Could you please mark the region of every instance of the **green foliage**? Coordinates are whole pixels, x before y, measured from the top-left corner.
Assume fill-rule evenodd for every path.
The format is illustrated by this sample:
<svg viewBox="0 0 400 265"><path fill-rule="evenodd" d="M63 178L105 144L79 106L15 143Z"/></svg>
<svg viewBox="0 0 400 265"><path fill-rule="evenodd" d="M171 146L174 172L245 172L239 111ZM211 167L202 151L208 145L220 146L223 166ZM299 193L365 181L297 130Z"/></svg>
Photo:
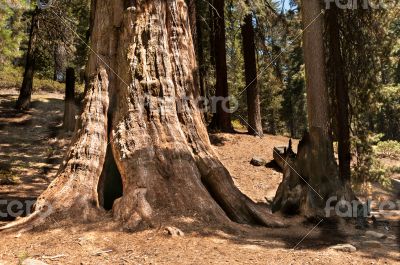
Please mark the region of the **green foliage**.
<svg viewBox="0 0 400 265"><path fill-rule="evenodd" d="M365 134L360 137L352 137L352 151L355 156L355 162L352 169L352 182L356 187L365 183L370 182L377 182L386 185L390 185L390 172L383 164L379 159L379 154L374 146L378 144L382 136L383 135L368 133L370 134Z"/></svg>
<svg viewBox="0 0 400 265"><path fill-rule="evenodd" d="M234 119L232 121L232 125L234 129L240 131L247 130L247 127L240 121L242 120Z"/></svg>
<svg viewBox="0 0 400 265"><path fill-rule="evenodd" d="M36 64L38 73L40 73L42 77L53 78L55 65L58 58L55 55L55 51L59 45L63 46L66 51L66 58L61 58L64 68L67 66L76 68L77 70L85 66L88 54L87 44L89 35L90 5L90 0L61 0L59 1L54 1L51 7L40 12L39 19L40 27L38 33L38 39L35 56L37 60Z"/></svg>
<svg viewBox="0 0 400 265"><path fill-rule="evenodd" d="M4 65L0 70L0 87L3 88L13 88L20 87L22 80L23 69L21 68L15 68L9 65Z"/></svg>
<svg viewBox="0 0 400 265"><path fill-rule="evenodd" d="M247 109L242 42L241 27L245 15L251 12L254 18L254 25L256 37L256 51L258 70L257 84L260 91L261 111L263 126L266 131L272 134L289 134L293 137L300 137L307 127L306 116L304 70L300 37L301 29L300 13L296 10L279 14L279 1L251 1L249 6L245 1L239 1L228 1L226 7L226 22L228 81L230 94L236 97L239 103L239 108L235 114L239 114L243 117L247 117Z"/></svg>
<svg viewBox="0 0 400 265"><path fill-rule="evenodd" d="M21 67L15 68L10 66L6 66L0 70L0 88L19 88L22 82L23 68ZM33 88L34 92L37 91L43 91L64 93L65 89L65 84L37 75L33 81ZM77 93L81 93L85 90L83 84L76 83L76 89L75 89Z"/></svg>
<svg viewBox="0 0 400 265"><path fill-rule="evenodd" d="M86 0L82 1L78 0L61 0L59 1L54 1L51 7L39 11L37 15L38 23L40 25L35 33L37 37L34 46L35 66L35 70L39 77L47 79L53 78L56 58L54 56L57 45L63 45L66 50L66 58L64 64L79 69L83 67L86 63L88 52L87 44L89 35L88 31L89 27L90 14L90 1ZM35 7L36 1L32 1L31 5L27 4L30 1L16 0L0 0L0 68L5 65L24 66L24 55L27 51L27 45L32 14Z"/></svg>
<svg viewBox="0 0 400 265"><path fill-rule="evenodd" d="M388 183L390 171L381 163L379 151L388 144L380 143L381 139L386 140L398 140L400 136L399 89L395 86L389 85L395 82L396 70L398 66L399 37L398 33L399 17L399 9L397 5L396 8L375 10L367 9L359 9L350 11L340 10L339 19L342 49L342 53L344 60L347 83L349 88L352 138L352 152L355 158L353 166L353 182L357 184L373 181Z"/></svg>
<svg viewBox="0 0 400 265"><path fill-rule="evenodd" d="M0 170L0 185L15 185L19 183L19 181L17 177L13 172L6 170Z"/></svg>
<svg viewBox="0 0 400 265"><path fill-rule="evenodd" d="M388 140L390 141L384 141L378 142L375 148L376 153L380 155L378 156L395 159L400 159L400 142L398 141Z"/></svg>
<svg viewBox="0 0 400 265"><path fill-rule="evenodd" d="M16 58L22 56L22 52L20 48L21 43L26 39L26 35L24 33L24 28L25 24L22 19L22 13L28 9L29 5L24 1L20 1L16 0L12 1L8 0L0 0L0 68L2 68L6 65L10 64Z"/></svg>
<svg viewBox="0 0 400 265"><path fill-rule="evenodd" d="M387 139L400 140L400 86L386 86L381 88L377 95L376 101L377 107L376 112L375 119L374 123L376 124L375 128L374 128L376 132L383 133L384 135L383 139Z"/></svg>

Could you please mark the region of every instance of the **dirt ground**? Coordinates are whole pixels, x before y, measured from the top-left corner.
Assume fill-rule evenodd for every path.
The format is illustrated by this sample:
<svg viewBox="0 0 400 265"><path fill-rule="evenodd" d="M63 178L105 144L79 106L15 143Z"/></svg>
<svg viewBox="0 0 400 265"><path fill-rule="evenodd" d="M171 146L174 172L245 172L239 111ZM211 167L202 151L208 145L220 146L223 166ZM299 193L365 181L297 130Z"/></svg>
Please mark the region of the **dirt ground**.
<svg viewBox="0 0 400 265"><path fill-rule="evenodd" d="M344 221L340 224L332 224L325 220L312 223L306 222L300 217L286 218L289 227L280 229L240 226L236 229L215 224L197 223L196 218L182 217L169 224L160 223L157 228L131 233L121 231L118 223L113 222L110 215L100 222L87 224L75 223L56 223L48 229L20 234L10 233L0 233L0 264L21 264L27 257L43 261L49 264L400 264L400 219L392 218L388 225L381 225L376 228L370 227L366 230L357 230L354 223ZM21 114L14 111L13 106L17 96L17 90L0 90L0 200L10 200L17 199L21 201L33 200L46 188L55 175L71 136L60 129L63 110L63 96L58 94L44 93L36 93L33 98L33 108L28 112ZM260 156L268 161L272 160L272 147L287 145L288 137L266 135L263 139L238 133L236 134L212 134L211 140L221 160L231 173L237 186L253 200L263 202L273 197L282 177L281 173L273 168L252 166L249 162L253 156ZM393 197L394 191L377 185L371 195L376 199ZM357 251L350 253L333 250L329 247L341 243L349 243L356 247ZM174 226L185 232L184 236L170 237L165 231L165 226ZM367 230L385 234L386 239L376 239L367 234ZM9 220L2 218L0 224L6 224Z"/></svg>

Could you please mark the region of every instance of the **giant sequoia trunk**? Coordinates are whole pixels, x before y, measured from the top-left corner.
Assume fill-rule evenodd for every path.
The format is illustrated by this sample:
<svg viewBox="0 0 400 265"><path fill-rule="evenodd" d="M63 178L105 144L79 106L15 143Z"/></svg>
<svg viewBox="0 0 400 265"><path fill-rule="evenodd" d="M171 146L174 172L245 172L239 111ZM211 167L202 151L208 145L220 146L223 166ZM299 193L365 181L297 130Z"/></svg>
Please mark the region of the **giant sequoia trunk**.
<svg viewBox="0 0 400 265"><path fill-rule="evenodd" d="M348 183L343 183L339 177L338 168L334 156L329 125L329 107L328 92L325 75L325 65L323 41L323 18L321 14L320 0L303 0L301 5L303 26L306 30L303 34L303 43L307 89L307 104L309 131L300 142L297 155L290 153L284 158L286 162L283 171L284 175L283 180L278 189L273 204L273 210L291 214L300 213L309 216L325 216L326 202L331 198L336 196L336 202L342 199L349 201L353 200L354 196Z"/></svg>
<svg viewBox="0 0 400 265"><path fill-rule="evenodd" d="M100 201L102 205L112 205L113 216L122 222L125 228L132 229L177 216L192 216L222 222L232 220L240 223L270 225L280 225L279 221L264 207L253 202L236 188L229 174L213 152L201 114L194 101L200 94L193 78L196 67L194 50L185 0L143 0L139 1L104 0L96 1L94 26L91 38L92 48L97 54L90 54L88 69L92 80L87 88L83 112L71 146L60 169L57 177L38 199L34 214L4 228L17 227L26 223L39 224L45 220L40 214L51 205L53 217L73 217L86 220L96 218L101 210ZM99 199L99 194L111 193L103 191L111 180L120 178L122 186L121 197L109 196Z"/></svg>
<svg viewBox="0 0 400 265"><path fill-rule="evenodd" d="M37 7L32 14L29 35L28 47L26 57L25 68L24 72L22 85L21 85L19 97L16 104L16 109L20 110L24 110L29 109L31 101L31 97L33 85L33 81L35 64L35 45L37 36L37 22L38 24L37 18L39 10Z"/></svg>
<svg viewBox="0 0 400 265"><path fill-rule="evenodd" d="M251 13L246 15L241 30L242 34L243 50L244 59L245 73L247 100L248 124L248 131L250 134L262 136L263 134L261 118L260 103L259 89L257 83L257 65L255 53L256 52L255 41L255 36L253 25L253 17Z"/></svg>

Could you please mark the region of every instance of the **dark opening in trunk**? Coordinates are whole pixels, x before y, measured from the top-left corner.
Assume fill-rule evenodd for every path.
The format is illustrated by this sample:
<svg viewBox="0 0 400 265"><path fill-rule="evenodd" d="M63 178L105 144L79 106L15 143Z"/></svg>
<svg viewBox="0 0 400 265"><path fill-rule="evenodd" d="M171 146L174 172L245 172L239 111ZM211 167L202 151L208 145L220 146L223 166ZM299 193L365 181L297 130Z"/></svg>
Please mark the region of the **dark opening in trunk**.
<svg viewBox="0 0 400 265"><path fill-rule="evenodd" d="M113 156L112 151L109 144L107 148L106 157L102 173L100 178L98 187L99 203L105 210L111 210L113 206L114 201L119 198L123 196L123 186L121 176L119 172Z"/></svg>

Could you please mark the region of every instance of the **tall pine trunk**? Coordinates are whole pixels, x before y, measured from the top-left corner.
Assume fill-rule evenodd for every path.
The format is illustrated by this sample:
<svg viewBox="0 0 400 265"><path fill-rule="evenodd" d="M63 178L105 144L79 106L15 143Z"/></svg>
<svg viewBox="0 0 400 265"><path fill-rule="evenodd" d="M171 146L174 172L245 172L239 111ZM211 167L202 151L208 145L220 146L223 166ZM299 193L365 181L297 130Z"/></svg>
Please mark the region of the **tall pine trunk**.
<svg viewBox="0 0 400 265"><path fill-rule="evenodd" d="M345 68L342 55L341 47L340 28L338 20L338 9L336 5L332 5L330 9L326 12L328 16L326 20L328 24L329 48L330 53L329 58L330 67L329 68L329 72L332 76L333 85L333 89L335 93L337 133L338 141L339 171L340 176L344 182L350 182L351 170L350 166L351 158L349 111L349 102L348 87L344 70Z"/></svg>
<svg viewBox="0 0 400 265"><path fill-rule="evenodd" d="M323 40L323 18L320 0L303 0L301 5L303 28L305 29L303 35L303 46L306 77L307 107L309 131L299 143L297 156L288 151L283 171L284 175L283 180L278 189L273 204L273 210L291 214L300 213L310 217L326 217L327 201L337 202L342 199L352 201L355 197L349 185L344 185L339 176L338 168L334 156L330 132L329 102L325 68L325 56Z"/></svg>
<svg viewBox="0 0 400 265"><path fill-rule="evenodd" d="M396 84L400 84L400 56L399 56L396 69L395 78L395 82Z"/></svg>
<svg viewBox="0 0 400 265"><path fill-rule="evenodd" d="M75 94L75 72L73 68L67 68L66 73L66 77L65 88L66 86L65 97L64 110L63 125L64 130L69 131L74 131L75 127Z"/></svg>
<svg viewBox="0 0 400 265"><path fill-rule="evenodd" d="M37 18L39 10L37 7L32 13L30 29L29 34L28 47L26 57L25 68L24 72L22 85L21 85L19 97L16 104L16 109L20 110L24 110L29 109L30 105L33 86L33 81L35 65L35 44L37 36L37 22L38 24Z"/></svg>
<svg viewBox="0 0 400 265"><path fill-rule="evenodd" d="M210 127L216 129L227 132L232 131L231 116L228 99L229 95L228 87L227 74L226 53L225 18L224 14L225 0L214 0L212 4L212 13L214 30L212 47L214 47L215 64L216 70L215 101L216 101L213 118Z"/></svg>
<svg viewBox="0 0 400 265"><path fill-rule="evenodd" d="M54 69L53 80L56 81L63 82L65 79L65 75L64 73L66 69L65 65L66 63L66 52L65 45L62 41L57 41L57 42L54 46Z"/></svg>
<svg viewBox="0 0 400 265"><path fill-rule="evenodd" d="M193 43L195 50L197 60L199 69L196 72L196 82L198 82L200 87L200 95L205 98L204 83L204 71L201 70L201 67L204 63L204 55L202 43L202 34L201 21L200 15L198 11L198 1L194 0L189 0L188 5L190 24L193 39Z"/></svg>
<svg viewBox="0 0 400 265"><path fill-rule="evenodd" d="M251 13L245 16L244 23L241 28L242 36L244 61L245 73L247 100L248 124L248 130L249 134L263 136L262 123L261 119L260 102L259 87L257 84L257 65L255 53L256 52L255 41L255 35L253 25L253 17Z"/></svg>
<svg viewBox="0 0 400 265"><path fill-rule="evenodd" d="M205 81L206 72L205 65L205 61L204 57L205 55L204 51L203 36L203 29L201 13L200 13L202 5L199 4L199 1L195 1L196 5L196 31L197 37L196 35L197 41L197 59L198 63L199 77L200 93L202 97L206 97L207 95Z"/></svg>
<svg viewBox="0 0 400 265"><path fill-rule="evenodd" d="M93 220L99 217L103 211L101 205L112 207L113 216L127 229L135 229L186 216L208 222L222 222L228 224L232 221L249 224L281 225L277 217L273 216L265 206L254 203L236 187L229 173L218 159L210 143L202 115L196 103L200 92L194 80L196 62L186 4L184 0L144 0L131 2L104 0L97 1L94 24L91 40L91 47L97 53L91 53L88 64L91 80L87 89L79 126L76 130L72 143L56 178L38 199L33 215L1 229L42 224L46 219L41 214L51 205L51 218L75 218L81 220ZM116 177L121 179L114 184L122 183L122 197L98 198L104 194L110 194L101 188L109 185Z"/></svg>

